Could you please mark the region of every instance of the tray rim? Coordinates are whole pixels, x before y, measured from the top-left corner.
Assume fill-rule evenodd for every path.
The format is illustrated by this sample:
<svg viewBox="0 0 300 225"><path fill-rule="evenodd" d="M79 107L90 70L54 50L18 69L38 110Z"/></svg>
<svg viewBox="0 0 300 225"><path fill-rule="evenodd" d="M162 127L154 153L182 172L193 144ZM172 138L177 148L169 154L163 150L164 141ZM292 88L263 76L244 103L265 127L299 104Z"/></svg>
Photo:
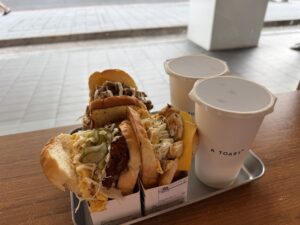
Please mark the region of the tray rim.
<svg viewBox="0 0 300 225"><path fill-rule="evenodd" d="M71 192L69 192L70 196L71 208L71 215L72 221L74 225L77 225L77 222L75 218L75 208L74 204L73 193Z"/></svg>
<svg viewBox="0 0 300 225"><path fill-rule="evenodd" d="M139 218L123 223L121 224L127 225L132 224L146 220L166 213L195 203L212 197L234 189L244 185L252 182L260 178L264 175L265 171L265 166L262 160L261 160L250 148L248 153L258 161L262 168L261 173L258 175L249 179L246 181L237 185L233 185L226 188L221 189L217 190L214 192L203 197L198 198L179 204L166 209L161 210ZM74 196L72 192L70 192L71 208L71 212L72 220L74 225L79 225L76 220L75 217L75 213ZM243 166L243 170L248 174L250 174L247 169Z"/></svg>

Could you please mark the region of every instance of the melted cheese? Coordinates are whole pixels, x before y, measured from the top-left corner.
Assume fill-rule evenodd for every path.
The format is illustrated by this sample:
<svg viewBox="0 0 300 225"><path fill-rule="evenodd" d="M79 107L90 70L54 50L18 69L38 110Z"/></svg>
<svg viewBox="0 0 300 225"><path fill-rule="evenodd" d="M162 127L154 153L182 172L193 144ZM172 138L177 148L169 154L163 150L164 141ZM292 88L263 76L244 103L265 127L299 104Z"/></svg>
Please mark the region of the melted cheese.
<svg viewBox="0 0 300 225"><path fill-rule="evenodd" d="M194 138L196 137L196 132L197 128L192 118L188 113L181 111L180 114L182 116L184 125L183 138L183 144L184 142L183 148L183 152L181 157L179 158L178 163L178 170L185 171L186 171L190 170L191 166Z"/></svg>

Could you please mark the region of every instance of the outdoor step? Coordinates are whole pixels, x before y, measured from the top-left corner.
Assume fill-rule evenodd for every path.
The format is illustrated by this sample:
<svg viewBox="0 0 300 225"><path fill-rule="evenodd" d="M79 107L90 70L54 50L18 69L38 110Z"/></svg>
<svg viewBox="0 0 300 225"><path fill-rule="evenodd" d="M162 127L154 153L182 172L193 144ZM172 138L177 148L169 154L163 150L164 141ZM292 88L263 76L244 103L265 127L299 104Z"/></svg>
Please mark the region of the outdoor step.
<svg viewBox="0 0 300 225"><path fill-rule="evenodd" d="M151 36L156 36L174 34L178 34L185 33L187 29L187 26L176 26L172 27L168 27L146 28L141 29L121 30L117 30L98 32L84 33L61 35L45 36L35 37L17 38L5 40L0 40L0 47L8 47L28 45L45 44L52 43L71 42L80 41L97 40L104 39L123 38L128 37Z"/></svg>

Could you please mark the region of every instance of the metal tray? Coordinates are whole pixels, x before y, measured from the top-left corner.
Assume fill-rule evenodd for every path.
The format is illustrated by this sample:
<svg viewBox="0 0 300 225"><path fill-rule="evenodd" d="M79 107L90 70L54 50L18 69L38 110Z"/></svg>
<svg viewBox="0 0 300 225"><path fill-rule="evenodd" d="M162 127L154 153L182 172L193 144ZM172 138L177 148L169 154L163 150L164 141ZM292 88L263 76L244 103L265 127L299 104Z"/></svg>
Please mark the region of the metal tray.
<svg viewBox="0 0 300 225"><path fill-rule="evenodd" d="M243 166L234 184L227 188L221 189L217 189L211 188L205 185L198 180L195 174L193 168L189 173L189 182L188 191L187 202L183 203L155 213L150 214L146 216L138 218L126 223L127 224L131 224L151 218L173 210L211 197L222 193L246 184L251 182L259 178L263 175L265 171L265 167L263 163L259 157L251 150L250 150L246 158ZM78 203L78 200L72 192L70 195L71 201L71 210L73 223L76 225L93 225L86 209L82 203L76 214L74 213ZM194 168L194 166L191 167Z"/></svg>

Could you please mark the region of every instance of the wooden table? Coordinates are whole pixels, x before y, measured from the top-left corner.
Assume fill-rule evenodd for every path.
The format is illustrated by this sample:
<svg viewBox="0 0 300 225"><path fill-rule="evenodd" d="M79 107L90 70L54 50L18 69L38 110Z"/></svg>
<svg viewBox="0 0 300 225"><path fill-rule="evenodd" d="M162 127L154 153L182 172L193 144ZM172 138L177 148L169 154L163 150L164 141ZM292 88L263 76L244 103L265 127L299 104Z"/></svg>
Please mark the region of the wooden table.
<svg viewBox="0 0 300 225"><path fill-rule="evenodd" d="M266 173L262 178L254 182L223 194L143 222L140 224L239 224L261 224L265 225L274 224L300 224L300 90L290 93L280 94L274 113L266 117L254 144L253 148L266 165ZM39 153L44 143L51 137L63 132L68 132L77 126L64 127L0 137L0 224L39 224L43 225L50 224L61 224L65 225L72 224L70 209L69 192L62 192L58 190L48 182L42 173L39 162Z"/></svg>

